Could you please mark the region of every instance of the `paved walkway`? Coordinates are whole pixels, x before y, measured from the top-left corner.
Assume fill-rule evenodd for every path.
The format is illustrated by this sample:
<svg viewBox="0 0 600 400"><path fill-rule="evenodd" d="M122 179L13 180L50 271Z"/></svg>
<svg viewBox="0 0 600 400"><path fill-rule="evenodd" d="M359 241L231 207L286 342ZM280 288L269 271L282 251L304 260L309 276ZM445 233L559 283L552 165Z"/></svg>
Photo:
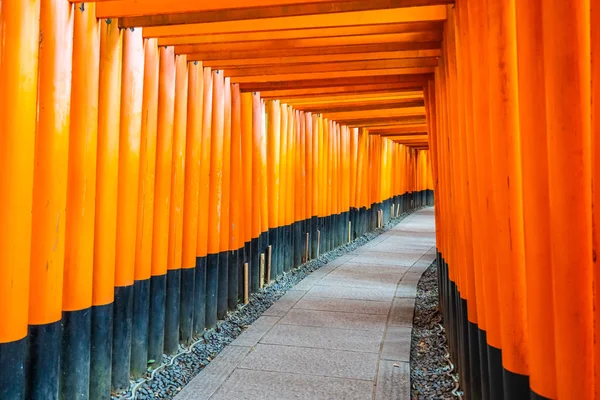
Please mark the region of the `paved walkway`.
<svg viewBox="0 0 600 400"><path fill-rule="evenodd" d="M431 207L410 215L395 227L358 249L339 258L314 272L289 291L258 319L181 391L175 400L200 400L263 399L276 400L299 399L313 400L328 399L362 400L367 399L410 399L409 354L416 285L421 275L435 258L434 214Z"/></svg>

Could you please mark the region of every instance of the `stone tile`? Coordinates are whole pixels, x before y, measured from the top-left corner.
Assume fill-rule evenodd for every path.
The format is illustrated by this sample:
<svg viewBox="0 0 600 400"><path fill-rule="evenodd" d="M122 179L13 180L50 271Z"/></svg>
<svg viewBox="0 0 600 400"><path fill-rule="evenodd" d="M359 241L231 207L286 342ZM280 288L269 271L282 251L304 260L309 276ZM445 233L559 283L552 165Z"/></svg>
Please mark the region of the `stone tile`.
<svg viewBox="0 0 600 400"><path fill-rule="evenodd" d="M413 321L415 302L415 298L400 298L396 297L393 302L388 322L388 325L393 326L412 327Z"/></svg>
<svg viewBox="0 0 600 400"><path fill-rule="evenodd" d="M373 388L372 381L335 378L329 377L300 375L296 374L238 369L231 376L211 400L254 400L258 399L265 400L329 400L333 399L356 400L371 399Z"/></svg>
<svg viewBox="0 0 600 400"><path fill-rule="evenodd" d="M317 285L315 286L307 292L314 296L333 298L381 301L390 301L394 294L394 292L389 290L376 290L364 288L354 288Z"/></svg>
<svg viewBox="0 0 600 400"><path fill-rule="evenodd" d="M341 278L333 277L329 275L320 281L318 285L323 285L344 287L367 288L375 290L383 289L390 290L394 290L400 278L400 275L393 280L387 279L387 283L385 279L376 279L376 276L370 276L367 271L365 274L365 278Z"/></svg>
<svg viewBox="0 0 600 400"><path fill-rule="evenodd" d="M239 346L255 346L259 341L280 319L280 317L265 316L261 316L248 327L232 344Z"/></svg>
<svg viewBox="0 0 600 400"><path fill-rule="evenodd" d="M310 326L317 326L353 330L369 330L384 331L387 319L385 315L356 314L351 312L340 312L322 311L295 309L290 310L281 320L279 324Z"/></svg>
<svg viewBox="0 0 600 400"><path fill-rule="evenodd" d="M303 290L307 291L308 290L315 284L319 282L322 278L321 276L314 276L311 274L302 280L292 288L295 290Z"/></svg>
<svg viewBox="0 0 600 400"><path fill-rule="evenodd" d="M375 378L378 355L373 353L344 351L340 350L318 349L273 345L267 345L259 343L240 365L240 368L259 370L334 377L356 379L372 380Z"/></svg>
<svg viewBox="0 0 600 400"><path fill-rule="evenodd" d="M395 297L404 297L415 298L417 293L416 282L414 283L401 282L398 285L395 295Z"/></svg>
<svg viewBox="0 0 600 400"><path fill-rule="evenodd" d="M317 297L307 293L302 299L298 301L294 307L294 309L303 309L329 311L337 311L358 313L365 314L380 314L387 315L391 304L387 301L373 301L365 300L343 299Z"/></svg>
<svg viewBox="0 0 600 400"><path fill-rule="evenodd" d="M294 291L289 291L277 301L268 309L262 315L269 316L273 316L280 317L286 314L306 292L302 290L292 290Z"/></svg>
<svg viewBox="0 0 600 400"><path fill-rule="evenodd" d="M412 327L405 327L389 326L386 332L383 343L381 355L381 359L393 361L410 361L410 348Z"/></svg>
<svg viewBox="0 0 600 400"><path fill-rule="evenodd" d="M383 331L365 330L356 330L350 331L346 329L338 329L326 327L300 326L294 325L276 325L262 338L260 343L265 344L316 348L322 348L336 350L344 350L362 352L379 353L380 347L383 337Z"/></svg>
<svg viewBox="0 0 600 400"><path fill-rule="evenodd" d="M376 388L375 400L410 400L410 368L408 362L399 362L380 360Z"/></svg>
<svg viewBox="0 0 600 400"><path fill-rule="evenodd" d="M221 353L210 363L194 378L189 382L175 398L177 400L205 400L210 398L233 371L250 351L252 347L229 345L223 349Z"/></svg>

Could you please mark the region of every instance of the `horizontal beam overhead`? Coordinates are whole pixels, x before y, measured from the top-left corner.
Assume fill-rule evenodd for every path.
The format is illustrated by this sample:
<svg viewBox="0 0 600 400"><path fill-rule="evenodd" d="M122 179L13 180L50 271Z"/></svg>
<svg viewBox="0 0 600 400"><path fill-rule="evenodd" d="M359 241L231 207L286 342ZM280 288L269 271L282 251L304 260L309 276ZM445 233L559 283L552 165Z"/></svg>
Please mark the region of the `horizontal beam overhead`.
<svg viewBox="0 0 600 400"><path fill-rule="evenodd" d="M305 106L318 105L336 105L371 104L386 104L395 101L402 101L419 100L424 98L422 91L412 91L402 92L396 91L392 92L370 93L335 94L323 95L319 95L300 97L285 98L280 97L281 102L290 104L298 108Z"/></svg>
<svg viewBox="0 0 600 400"><path fill-rule="evenodd" d="M341 62L314 64L300 64L281 66L259 67L241 68L225 70L226 76L234 77L282 74L300 74L306 71L311 71L311 73L322 72L345 71L361 71L383 69L391 69L421 67L433 67L437 66L438 62L436 58L411 58L407 59L391 60Z"/></svg>
<svg viewBox="0 0 600 400"><path fill-rule="evenodd" d="M253 51L224 51L221 49L211 52L188 52L188 60L208 62L215 60L237 60L257 58L288 57L311 56L323 56L323 48L319 47L307 47L305 48L293 48L282 50L281 49L269 50L261 49ZM434 41L432 42L410 42L388 43L373 43L358 45L330 46L326 49L328 57L333 55L375 53L401 51L436 50L440 49L440 41Z"/></svg>
<svg viewBox="0 0 600 400"><path fill-rule="evenodd" d="M411 100L413 101L395 102L384 104L371 104L347 105L334 104L329 106L317 105L306 107L308 106L294 106L297 110L325 113L323 114L342 112L382 110L397 109L401 107L424 107L424 100Z"/></svg>
<svg viewBox="0 0 600 400"><path fill-rule="evenodd" d="M367 35L388 34L395 34L416 32L439 31L443 30L443 24L440 20L431 22L418 22L394 24L379 24L359 26L347 26L324 28L298 29L288 29L273 31L236 32L234 33L173 36L162 37L158 39L158 44L166 46L170 45L187 44L216 44L221 43L284 40L318 38ZM144 33L148 34L148 29Z"/></svg>
<svg viewBox="0 0 600 400"><path fill-rule="evenodd" d="M244 8L214 9L210 10L194 8L184 12L175 12L171 9L157 14L149 14L149 9L128 6L133 1L112 1L105 4L99 4L98 18L108 18L125 17L119 19L119 27L140 27L174 25L242 20L318 14L325 14L395 8L434 5L452 4L455 0L332 0L334 1L316 2L298 4L276 5L257 7L252 3L252 7ZM194 1L191 7L203 7L205 2ZM70 2L83 2L78 0Z"/></svg>
<svg viewBox="0 0 600 400"><path fill-rule="evenodd" d="M194 24L187 24L164 26L159 26L144 28L144 37L164 37L224 33L262 31L271 31L297 29L322 28L348 26L355 26L379 24L404 23L430 21L444 21L447 17L447 10L445 5L386 9L337 13L335 15L325 14L280 17L234 21L214 22ZM102 14L104 7L100 7L99 18L110 17L110 13ZM122 12L115 11L116 15L111 17L125 16ZM171 5L179 2L164 2Z"/></svg>
<svg viewBox="0 0 600 400"><path fill-rule="evenodd" d="M417 107L404 107L392 109L378 110L353 111L333 112L323 113L328 119L337 120L359 120L369 118L403 117L414 116L425 116L425 106L419 106Z"/></svg>
<svg viewBox="0 0 600 400"><path fill-rule="evenodd" d="M310 96L314 96L319 99L319 96L342 95L367 95L372 96L381 93L386 93L392 90L398 92L406 92L423 91L418 82L400 82L402 83L362 84L343 86L333 86L323 87L293 88L289 89L283 88L267 88L263 87L261 94L262 98L275 98L289 101L289 99L301 99Z"/></svg>
<svg viewBox="0 0 600 400"><path fill-rule="evenodd" d="M228 69L255 66L266 66L296 64L342 62L362 61L373 60L381 61L388 60L395 60L411 58L420 58L439 57L442 52L438 49L430 49L426 50L412 50L381 52L365 53L333 54L324 54L301 56L286 56L255 58L235 59L226 59L205 61L198 53L188 53L188 61L203 61L205 66L217 69Z"/></svg>
<svg viewBox="0 0 600 400"><path fill-rule="evenodd" d="M348 77L372 77L402 75L415 75L430 74L434 72L435 67L415 67L411 68L401 68L379 69L368 70L348 71L318 72L312 72L285 74L279 74L254 76L231 77L231 83L261 83L289 81L307 81L329 79Z"/></svg>
<svg viewBox="0 0 600 400"><path fill-rule="evenodd" d="M369 76L341 78L337 77L331 78L317 78L295 81L278 81L241 83L240 88L246 91L250 90L257 91L293 89L306 89L342 87L358 87L362 85L372 87L372 85L378 85L382 88L389 88L393 86L403 86L407 88L422 88L423 83L427 81L431 74L416 74L412 75ZM326 92L322 89L321 92Z"/></svg>
<svg viewBox="0 0 600 400"><path fill-rule="evenodd" d="M342 124L357 127L361 127L370 128L378 126L387 126L392 125L396 126L403 125L409 125L420 124L424 123L425 117L416 117L410 116L408 117L395 117L373 118L367 118L359 120L353 119L348 120L340 119L335 120Z"/></svg>
<svg viewBox="0 0 600 400"><path fill-rule="evenodd" d="M307 48L319 48L337 46L346 46L389 43L400 43L404 42L417 43L439 42L442 38L442 32L438 30L432 31L387 34L365 35L298 39L268 40L233 42L205 44L189 44L185 42L180 44L168 43L160 43L165 41L172 42L179 41L179 39L160 40L158 45L175 45L174 50L176 54L204 53L228 51L258 51L271 50L284 51L288 49Z"/></svg>

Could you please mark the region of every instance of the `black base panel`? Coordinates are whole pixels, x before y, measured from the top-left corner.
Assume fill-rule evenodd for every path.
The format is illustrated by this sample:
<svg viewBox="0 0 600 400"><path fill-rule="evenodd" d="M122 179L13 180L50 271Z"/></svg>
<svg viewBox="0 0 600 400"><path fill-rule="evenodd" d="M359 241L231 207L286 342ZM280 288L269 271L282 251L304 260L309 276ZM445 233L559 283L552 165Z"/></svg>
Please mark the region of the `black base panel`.
<svg viewBox="0 0 600 400"><path fill-rule="evenodd" d="M502 365L502 355L501 350L492 346L487 345L488 359L488 366L490 381L490 400L504 400L503 368Z"/></svg>
<svg viewBox="0 0 600 400"><path fill-rule="evenodd" d="M538 394L532 390L530 396L530 400L551 400L551 399Z"/></svg>
<svg viewBox="0 0 600 400"><path fill-rule="evenodd" d="M164 347L165 319L166 289L166 283L167 279L166 275L152 276L150 280L150 297L149 320L148 355L149 361L154 359L153 366L155 367L161 364Z"/></svg>
<svg viewBox="0 0 600 400"><path fill-rule="evenodd" d="M480 330L478 331L479 337L479 349L478 353L480 357L481 390L482 398L484 400L490 400L490 393L489 372L488 365L487 342L487 336L486 331Z"/></svg>
<svg viewBox="0 0 600 400"><path fill-rule="evenodd" d="M467 398L471 399L473 398L471 394L473 388L471 378L471 365L470 363L471 351L469 340L469 333L468 335L469 326L467 312L467 304L466 300L460 297L460 294L457 290L457 297L459 301L460 309L460 318L461 326L460 330L461 334L462 363L462 375L464 378L463 382L465 383L465 391Z"/></svg>
<svg viewBox="0 0 600 400"><path fill-rule="evenodd" d="M252 238L250 248L249 271L249 291L253 293L259 291L259 273L260 273L258 264L261 251L265 238L267 234L263 233L257 238ZM241 295L243 298L244 289L242 287ZM244 279L242 274L242 285L243 287L243 279Z"/></svg>
<svg viewBox="0 0 600 400"><path fill-rule="evenodd" d="M113 328L114 304L106 304L108 305L96 306L92 306L91 327L90 382L89 395L91 400L102 400L110 397L112 381L113 333Z"/></svg>
<svg viewBox="0 0 600 400"><path fill-rule="evenodd" d="M240 252L242 255L242 261L243 259L243 248L236 250L229 253L228 283L227 304L227 308L230 310L235 310L237 306L238 298L238 281L239 267L238 265L240 257Z"/></svg>
<svg viewBox="0 0 600 400"><path fill-rule="evenodd" d="M238 279L237 277L238 287L237 291L238 299L238 303L243 302L244 288L244 269L243 267L245 263L250 263L251 256L252 250L252 241L250 241L245 243L243 251L243 256L238 261ZM249 265L249 276L251 270Z"/></svg>
<svg viewBox="0 0 600 400"><path fill-rule="evenodd" d="M469 321L468 324L468 335L469 355L471 391L471 399L476 400L482 399L482 387L481 383L482 379L481 374L481 365L479 350L479 330L477 325Z"/></svg>
<svg viewBox="0 0 600 400"><path fill-rule="evenodd" d="M91 318L92 312L91 307L86 309L75 311L69 311L63 312L61 359L61 373L59 387L59 399L89 399L90 375L91 331Z"/></svg>
<svg viewBox="0 0 600 400"><path fill-rule="evenodd" d="M218 264L219 268L218 280L217 309L217 318L220 320L224 319L227 312L228 283L229 265L229 251L221 251L218 256L219 256Z"/></svg>
<svg viewBox="0 0 600 400"><path fill-rule="evenodd" d="M217 317L217 296L219 273L219 254L209 254L207 257L206 289L206 328L209 329L216 327Z"/></svg>
<svg viewBox="0 0 600 400"><path fill-rule="evenodd" d="M123 287L115 287L114 291L113 316L113 343L112 366L112 385L113 391L121 391L129 388L132 330L133 302L133 286L125 286Z"/></svg>
<svg viewBox="0 0 600 400"><path fill-rule="evenodd" d="M283 272L287 273L292 269L293 263L294 253L293 244L293 240L292 225L287 225L283 227L283 231L285 236L284 241L285 245L284 250L285 248L283 267Z"/></svg>
<svg viewBox="0 0 600 400"><path fill-rule="evenodd" d="M179 343L179 326L180 314L181 282L181 269L167 270L166 281L165 313L164 353L168 355L177 354Z"/></svg>
<svg viewBox="0 0 600 400"><path fill-rule="evenodd" d="M206 277L207 273L206 271L207 257L203 256L204 257L196 257L194 293L194 317L193 336L196 338L200 336L204 333L206 312Z"/></svg>
<svg viewBox="0 0 600 400"><path fill-rule="evenodd" d="M504 398L506 400L527 400L530 398L531 394L529 386L529 377L525 375L514 373L504 368L503 369Z"/></svg>
<svg viewBox="0 0 600 400"><path fill-rule="evenodd" d="M150 298L150 279L135 281L133 287L133 300L132 331L131 351L130 372L133 377L137 379L144 375L147 369L148 351L149 304Z"/></svg>
<svg viewBox="0 0 600 400"><path fill-rule="evenodd" d="M60 347L60 337L61 323L58 321L53 323L29 326L29 346L27 364L27 377L26 398L38 400L53 400L58 398L59 365ZM0 367L0 373L4 373L4 369ZM0 385L2 382L2 378L0 378ZM110 392L110 382L108 388Z"/></svg>
<svg viewBox="0 0 600 400"><path fill-rule="evenodd" d="M186 268L181 270L180 299L179 338L180 342L187 346L192 343L192 337L194 321L195 281L195 268Z"/></svg>
<svg viewBox="0 0 600 400"><path fill-rule="evenodd" d="M310 240L310 259L312 259L316 258L317 254L318 238L317 229L318 231L318 217L316 216L312 216L310 220L310 234L309 238Z"/></svg>
<svg viewBox="0 0 600 400"><path fill-rule="evenodd" d="M4 343L0 343L0 399L21 400L25 398L25 369L27 346L28 338L26 337L20 340Z"/></svg>

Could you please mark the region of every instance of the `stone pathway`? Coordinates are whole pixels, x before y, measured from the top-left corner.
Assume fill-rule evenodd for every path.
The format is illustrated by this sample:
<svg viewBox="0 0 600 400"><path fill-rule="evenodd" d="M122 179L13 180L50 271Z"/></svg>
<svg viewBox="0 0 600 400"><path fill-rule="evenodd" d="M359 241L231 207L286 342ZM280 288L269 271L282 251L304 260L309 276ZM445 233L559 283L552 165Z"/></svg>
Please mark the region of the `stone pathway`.
<svg viewBox="0 0 600 400"><path fill-rule="evenodd" d="M314 272L290 290L223 351L181 391L175 400L243 400L332 399L359 400L410 399L410 345L416 286L421 275L435 259L435 233L433 208L426 208L412 214L396 226L360 248L337 259Z"/></svg>

